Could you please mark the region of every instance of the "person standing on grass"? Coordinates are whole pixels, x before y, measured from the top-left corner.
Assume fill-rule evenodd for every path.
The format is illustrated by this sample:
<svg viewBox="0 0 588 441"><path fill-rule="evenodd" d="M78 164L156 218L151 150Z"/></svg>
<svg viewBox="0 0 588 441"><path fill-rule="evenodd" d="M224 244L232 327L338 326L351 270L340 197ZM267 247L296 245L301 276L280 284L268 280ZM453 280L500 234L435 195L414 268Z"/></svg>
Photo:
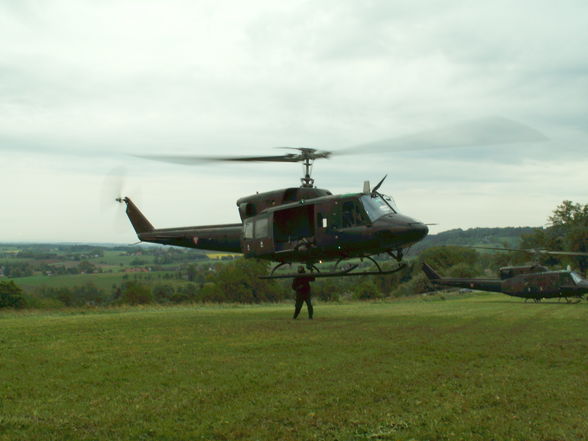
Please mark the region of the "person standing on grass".
<svg viewBox="0 0 588 441"><path fill-rule="evenodd" d="M308 311L309 319L313 319L313 307L311 301L311 293L310 282L314 281L316 277L304 275L305 271L303 266L298 266L298 272L300 275L294 278L292 284L292 289L295 291L296 295L295 311L293 316L293 320L297 318L305 301Z"/></svg>

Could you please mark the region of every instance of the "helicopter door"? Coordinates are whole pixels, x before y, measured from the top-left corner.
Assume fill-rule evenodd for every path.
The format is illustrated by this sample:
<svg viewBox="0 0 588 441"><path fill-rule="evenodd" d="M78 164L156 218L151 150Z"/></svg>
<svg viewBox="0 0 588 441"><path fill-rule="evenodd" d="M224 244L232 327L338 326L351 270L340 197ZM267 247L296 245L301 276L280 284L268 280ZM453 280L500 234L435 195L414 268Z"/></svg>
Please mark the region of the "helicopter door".
<svg viewBox="0 0 588 441"><path fill-rule="evenodd" d="M337 226L338 222L337 221L340 215L340 212L338 217L333 204L326 204L324 203L315 205L315 241L317 246L322 247L328 246L334 230Z"/></svg>
<svg viewBox="0 0 588 441"><path fill-rule="evenodd" d="M312 241L315 233L314 220L314 205L308 205L306 206L301 206L280 210L274 212L273 227L273 234L275 250L280 251L291 250L300 244L303 240Z"/></svg>
<svg viewBox="0 0 588 441"><path fill-rule="evenodd" d="M264 215L254 218L249 218L244 221L243 243L243 250L244 254L257 256L267 254L273 252L273 245L270 232L270 218L268 215Z"/></svg>
<svg viewBox="0 0 588 441"><path fill-rule="evenodd" d="M243 228L242 250L245 256L250 256L254 254L253 246L254 246L254 218L244 219Z"/></svg>

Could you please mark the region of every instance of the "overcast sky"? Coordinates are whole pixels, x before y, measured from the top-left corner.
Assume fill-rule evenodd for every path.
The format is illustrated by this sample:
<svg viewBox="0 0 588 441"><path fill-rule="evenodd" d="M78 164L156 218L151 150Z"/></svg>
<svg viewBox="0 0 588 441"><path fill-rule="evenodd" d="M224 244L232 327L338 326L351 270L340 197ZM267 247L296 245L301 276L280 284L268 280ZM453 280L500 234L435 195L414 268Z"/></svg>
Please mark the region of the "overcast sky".
<svg viewBox="0 0 588 441"><path fill-rule="evenodd" d="M374 183L388 173L382 191L392 195L403 213L432 224L432 233L454 228L543 225L556 205L566 199L586 203L588 176L588 4L585 0L475 1L326 0L322 1L162 1L0 0L0 145L2 204L0 211L0 241L136 242L136 236L114 199L118 194L112 175L125 174L124 194L132 197L156 227L239 222L236 199L252 193L299 185L300 164L209 164L191 167L141 160L132 154L257 155L276 154L275 146L307 146L336 151L351 146L417 133L477 118L499 116L523 123L542 132L550 141L451 149L408 151L335 157L314 164L316 184L337 193L361 190L364 179Z"/></svg>

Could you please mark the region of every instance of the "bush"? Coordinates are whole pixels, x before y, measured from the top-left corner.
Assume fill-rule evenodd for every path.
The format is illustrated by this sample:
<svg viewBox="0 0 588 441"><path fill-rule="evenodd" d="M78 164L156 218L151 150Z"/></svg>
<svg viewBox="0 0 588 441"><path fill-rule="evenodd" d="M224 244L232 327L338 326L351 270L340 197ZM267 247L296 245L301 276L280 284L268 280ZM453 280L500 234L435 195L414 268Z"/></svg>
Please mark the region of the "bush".
<svg viewBox="0 0 588 441"><path fill-rule="evenodd" d="M354 298L359 299L375 299L383 297L381 290L380 291L372 278L368 277L357 285L354 290Z"/></svg>
<svg viewBox="0 0 588 441"><path fill-rule="evenodd" d="M446 272L447 277L464 278L472 278L477 276L480 272L478 266L473 266L467 263L460 263L453 266Z"/></svg>
<svg viewBox="0 0 588 441"><path fill-rule="evenodd" d="M22 289L16 285L13 281L0 281L0 308L21 308L25 307L25 298L24 300Z"/></svg>
<svg viewBox="0 0 588 441"><path fill-rule="evenodd" d="M118 303L128 304L132 305L152 303L154 299L150 288L145 285L135 281L125 282L121 288L120 298L118 299Z"/></svg>
<svg viewBox="0 0 588 441"><path fill-rule="evenodd" d="M391 294L391 296L396 297L400 297L413 295L430 291L429 281L428 280L424 273L420 272L415 276L408 282L402 284L395 290Z"/></svg>
<svg viewBox="0 0 588 441"><path fill-rule="evenodd" d="M166 284L157 284L153 287L152 291L154 299L157 303L166 303L175 302L176 294L176 290L172 285Z"/></svg>
<svg viewBox="0 0 588 441"><path fill-rule="evenodd" d="M316 279L318 280L311 285L311 289L314 296L322 301L338 301L340 298L340 287L336 280L332 279Z"/></svg>
<svg viewBox="0 0 588 441"><path fill-rule="evenodd" d="M240 258L228 263L222 265L218 271L212 278L211 282L214 283L214 287L207 288L204 294L209 298L204 301L221 301L245 303L256 303L279 300L285 297L285 294L275 280L263 280L258 277L267 274L269 263L257 260ZM211 300L215 298L219 300Z"/></svg>

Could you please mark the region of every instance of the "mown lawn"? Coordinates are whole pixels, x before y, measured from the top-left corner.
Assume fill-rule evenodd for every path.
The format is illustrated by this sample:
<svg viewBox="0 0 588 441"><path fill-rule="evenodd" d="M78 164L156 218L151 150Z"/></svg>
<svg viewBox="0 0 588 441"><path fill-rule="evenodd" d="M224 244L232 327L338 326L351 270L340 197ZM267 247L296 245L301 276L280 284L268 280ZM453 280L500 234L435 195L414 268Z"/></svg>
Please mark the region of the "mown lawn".
<svg viewBox="0 0 588 441"><path fill-rule="evenodd" d="M236 440L586 440L588 429L588 304L526 304L506 296L482 294L449 301L406 300L387 303L318 304L315 321L290 319L291 305L146 308L42 313L0 313L0 440Z"/></svg>

